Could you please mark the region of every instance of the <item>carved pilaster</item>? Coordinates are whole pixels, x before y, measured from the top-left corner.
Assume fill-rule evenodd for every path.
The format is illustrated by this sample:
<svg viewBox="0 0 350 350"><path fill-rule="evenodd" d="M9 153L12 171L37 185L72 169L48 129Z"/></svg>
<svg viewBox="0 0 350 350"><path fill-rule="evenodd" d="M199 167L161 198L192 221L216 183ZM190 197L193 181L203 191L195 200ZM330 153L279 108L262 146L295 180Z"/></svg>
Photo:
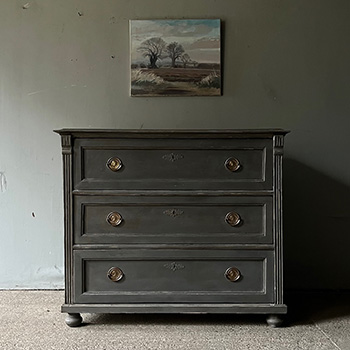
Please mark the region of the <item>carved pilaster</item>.
<svg viewBox="0 0 350 350"><path fill-rule="evenodd" d="M63 154L71 154L72 152L72 147L71 149L72 143L72 139L71 135L61 135L62 155Z"/></svg>
<svg viewBox="0 0 350 350"><path fill-rule="evenodd" d="M72 221L72 199L73 201L72 194L72 139L71 135L61 135L61 139L63 160L63 175L64 183L63 181L64 193L64 234L65 256L65 303L69 305L72 301L72 285L73 281L72 276L72 246L73 242L72 238L73 234Z"/></svg>
<svg viewBox="0 0 350 350"><path fill-rule="evenodd" d="M283 155L284 140L284 136L282 135L275 135L274 138L274 154L277 155Z"/></svg>
<svg viewBox="0 0 350 350"><path fill-rule="evenodd" d="M282 160L283 156L284 136L282 135L275 135L273 139L274 147L274 225L276 252L275 256L276 276L276 304L283 304L283 220L282 197Z"/></svg>

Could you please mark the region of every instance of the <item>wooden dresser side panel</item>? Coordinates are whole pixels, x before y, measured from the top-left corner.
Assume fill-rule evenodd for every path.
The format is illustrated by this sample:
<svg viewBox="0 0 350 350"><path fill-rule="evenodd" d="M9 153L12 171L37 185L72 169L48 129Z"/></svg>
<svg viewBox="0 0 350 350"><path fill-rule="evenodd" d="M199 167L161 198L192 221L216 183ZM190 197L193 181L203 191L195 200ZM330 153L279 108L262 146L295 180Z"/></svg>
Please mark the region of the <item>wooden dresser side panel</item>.
<svg viewBox="0 0 350 350"><path fill-rule="evenodd" d="M276 304L283 304L283 235L283 225L282 180L282 161L283 157L284 135L275 135L273 139L274 143L274 163L273 168L274 177L273 175L274 187L274 223L275 245L275 272L276 294Z"/></svg>
<svg viewBox="0 0 350 350"><path fill-rule="evenodd" d="M61 135L61 139L63 163L63 186L64 208L64 250L65 278L65 302L69 304L73 301L73 291L74 287L73 276L73 197L72 193L73 187L73 176L72 172L73 166L73 141L71 135Z"/></svg>

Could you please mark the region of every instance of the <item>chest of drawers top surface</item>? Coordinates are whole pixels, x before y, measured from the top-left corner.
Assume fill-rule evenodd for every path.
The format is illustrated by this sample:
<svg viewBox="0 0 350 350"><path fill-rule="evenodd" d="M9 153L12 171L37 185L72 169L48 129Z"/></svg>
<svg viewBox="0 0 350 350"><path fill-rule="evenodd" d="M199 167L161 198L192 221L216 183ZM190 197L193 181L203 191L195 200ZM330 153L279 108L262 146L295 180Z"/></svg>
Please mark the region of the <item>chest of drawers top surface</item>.
<svg viewBox="0 0 350 350"><path fill-rule="evenodd" d="M175 137L188 137L188 135L195 135L200 138L215 137L222 135L219 137L240 137L240 135L244 137L248 136L251 137L269 137L273 135L285 135L291 131L279 128L244 129L104 129L100 128L96 129L90 128L61 128L53 131L61 135L73 135L77 137L101 137L105 138L114 137L138 137L164 137L166 138L170 136Z"/></svg>

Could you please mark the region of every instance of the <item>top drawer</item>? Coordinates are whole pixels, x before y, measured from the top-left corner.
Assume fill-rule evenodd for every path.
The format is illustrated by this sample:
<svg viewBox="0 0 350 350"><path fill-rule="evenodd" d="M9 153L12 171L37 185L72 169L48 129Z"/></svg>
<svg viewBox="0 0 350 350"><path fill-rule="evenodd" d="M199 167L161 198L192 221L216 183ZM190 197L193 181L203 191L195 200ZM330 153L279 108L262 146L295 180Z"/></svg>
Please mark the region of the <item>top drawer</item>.
<svg viewBox="0 0 350 350"><path fill-rule="evenodd" d="M272 190L272 139L112 139L78 139L74 143L73 155L74 163L74 188L82 190L86 189L105 190L264 190Z"/></svg>

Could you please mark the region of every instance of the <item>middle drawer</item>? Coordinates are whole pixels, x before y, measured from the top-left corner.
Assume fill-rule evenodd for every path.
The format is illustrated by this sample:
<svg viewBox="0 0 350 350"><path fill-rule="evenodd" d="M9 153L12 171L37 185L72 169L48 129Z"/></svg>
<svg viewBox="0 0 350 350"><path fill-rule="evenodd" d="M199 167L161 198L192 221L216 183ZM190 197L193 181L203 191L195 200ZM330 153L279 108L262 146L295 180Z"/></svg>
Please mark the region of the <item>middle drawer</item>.
<svg viewBox="0 0 350 350"><path fill-rule="evenodd" d="M210 196L74 196L74 243L79 244L232 244L254 244L258 243L273 244L273 212L271 196L230 196L224 197Z"/></svg>

